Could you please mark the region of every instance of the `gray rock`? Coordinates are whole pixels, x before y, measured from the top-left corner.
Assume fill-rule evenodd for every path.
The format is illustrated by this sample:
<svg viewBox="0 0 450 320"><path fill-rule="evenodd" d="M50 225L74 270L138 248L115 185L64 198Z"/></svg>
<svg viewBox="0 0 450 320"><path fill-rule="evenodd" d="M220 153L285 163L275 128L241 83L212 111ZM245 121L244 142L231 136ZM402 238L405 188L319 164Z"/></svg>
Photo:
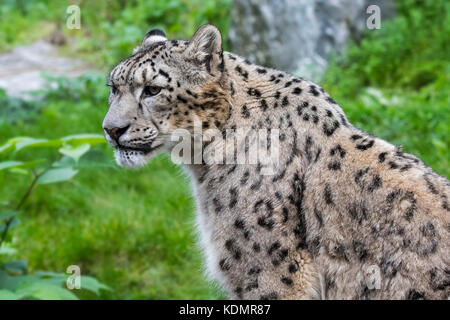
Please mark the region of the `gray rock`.
<svg viewBox="0 0 450 320"><path fill-rule="evenodd" d="M381 23L385 19L392 17L395 13L393 1L385 0L253 0L234 0L232 12L232 20L229 33L229 40L232 51L248 58L255 63L287 71L303 77L318 81L326 68L328 59L331 52L340 53L348 40L353 39L357 40L366 26L366 19L370 16L365 12L368 6L374 4L379 6L381 10Z"/></svg>

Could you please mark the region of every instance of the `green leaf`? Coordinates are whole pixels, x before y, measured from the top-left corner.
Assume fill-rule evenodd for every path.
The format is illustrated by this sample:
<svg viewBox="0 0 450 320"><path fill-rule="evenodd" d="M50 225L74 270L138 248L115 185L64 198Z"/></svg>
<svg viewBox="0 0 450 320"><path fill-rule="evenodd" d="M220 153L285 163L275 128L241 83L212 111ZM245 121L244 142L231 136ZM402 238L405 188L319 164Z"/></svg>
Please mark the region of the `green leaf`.
<svg viewBox="0 0 450 320"><path fill-rule="evenodd" d="M1 146L0 147L0 153L1 153L14 150L15 145L19 142L23 140L30 139L27 137L16 137L9 140L4 144Z"/></svg>
<svg viewBox="0 0 450 320"><path fill-rule="evenodd" d="M13 168L9 170L9 172L23 175L28 176L31 174L30 171L22 168Z"/></svg>
<svg viewBox="0 0 450 320"><path fill-rule="evenodd" d="M16 146L16 151L18 151L25 148L34 147L60 147L63 143L64 142L60 139L49 140L45 139L28 138L16 143L15 148Z"/></svg>
<svg viewBox="0 0 450 320"><path fill-rule="evenodd" d="M6 272L0 269L0 288L5 289L12 290L12 291L16 290L18 284L21 280L26 278L28 276L12 276L10 275Z"/></svg>
<svg viewBox="0 0 450 320"><path fill-rule="evenodd" d="M63 156L60 160L56 161L52 164L52 167L56 168L61 167L72 167L76 165L76 162L71 158L67 156Z"/></svg>
<svg viewBox="0 0 450 320"><path fill-rule="evenodd" d="M12 255L16 253L17 253L17 249L5 247L4 244L1 248L0 246L0 255Z"/></svg>
<svg viewBox="0 0 450 320"><path fill-rule="evenodd" d="M66 284L66 275L61 273L48 272L44 271L37 271L29 278L37 281L44 282L48 284L55 285L61 287Z"/></svg>
<svg viewBox="0 0 450 320"><path fill-rule="evenodd" d="M90 148L90 144L85 143L76 146L68 144L64 144L59 150L59 152L73 159L77 162L78 162L79 158L85 154Z"/></svg>
<svg viewBox="0 0 450 320"><path fill-rule="evenodd" d="M52 169L47 171L39 177L36 183L36 185L45 184L47 184L59 182L70 180L71 178L77 174L78 170L74 170L73 168L69 167L67 168L58 168Z"/></svg>
<svg viewBox="0 0 450 320"><path fill-rule="evenodd" d="M16 300L20 299L20 296L16 295L14 292L4 289L0 289L0 300Z"/></svg>
<svg viewBox="0 0 450 320"><path fill-rule="evenodd" d="M1 146L0 147L0 153L2 153L13 149L14 147L14 145L9 141L7 142Z"/></svg>
<svg viewBox="0 0 450 320"><path fill-rule="evenodd" d="M100 294L100 290L106 290L110 291L112 289L111 288L103 284L96 279L92 277L88 276L81 276L81 288L90 291L94 293L98 296Z"/></svg>
<svg viewBox="0 0 450 320"><path fill-rule="evenodd" d="M14 217L12 221L10 223L8 229L9 230L13 229L13 228L19 224L20 224L20 219ZM6 222L4 222L0 224L0 233L4 231L6 227Z"/></svg>
<svg viewBox="0 0 450 320"><path fill-rule="evenodd" d="M20 274L26 274L27 272L27 262L24 260L17 260L13 261L9 261L4 263L2 267L5 271L7 271L11 273Z"/></svg>
<svg viewBox="0 0 450 320"><path fill-rule="evenodd" d="M65 284L67 275L63 273L52 272L48 271L36 271L34 274L35 276L40 278L43 279L55 280L58 281L61 285Z"/></svg>
<svg viewBox="0 0 450 320"><path fill-rule="evenodd" d="M0 162L0 171L3 170L10 169L8 170L19 168L28 168L33 169L39 164L44 161L46 160L42 159L38 159L40 160L28 161L30 162L14 161L8 161Z"/></svg>
<svg viewBox="0 0 450 320"><path fill-rule="evenodd" d="M3 170L14 168L15 168L19 167L23 165L23 162L21 161L2 161L4 162L0 162L0 171Z"/></svg>
<svg viewBox="0 0 450 320"><path fill-rule="evenodd" d="M0 211L0 219L8 219L17 215L22 211L18 210L10 210L8 211Z"/></svg>
<svg viewBox="0 0 450 320"><path fill-rule="evenodd" d="M23 163L22 168L34 169L35 168L40 164L45 161L47 161L44 159L40 159L36 160Z"/></svg>
<svg viewBox="0 0 450 320"><path fill-rule="evenodd" d="M86 276L82 275L80 279L81 288L92 292L99 296L101 290L112 290L110 288L91 276ZM68 275L66 274L50 272L42 271L36 271L34 274L35 277L39 277L41 280L54 285L66 285Z"/></svg>
<svg viewBox="0 0 450 320"><path fill-rule="evenodd" d="M91 145L100 144L106 143L106 140L104 136L99 134L79 134L75 135L72 135L61 138L62 142L69 143L75 146L82 144L86 144L86 143Z"/></svg>
<svg viewBox="0 0 450 320"><path fill-rule="evenodd" d="M78 298L72 293L66 289L62 288L62 287L47 283L44 281L26 281L19 284L16 293L18 296L23 297L35 298L43 300L78 300Z"/></svg>
<svg viewBox="0 0 450 320"><path fill-rule="evenodd" d="M61 147L65 142L74 146L87 143L91 145L100 144L106 143L104 136L99 134L78 134L64 137L60 139L48 139L25 137L16 137L8 141L0 147L0 153L8 151L14 150L18 151L25 148L34 147Z"/></svg>

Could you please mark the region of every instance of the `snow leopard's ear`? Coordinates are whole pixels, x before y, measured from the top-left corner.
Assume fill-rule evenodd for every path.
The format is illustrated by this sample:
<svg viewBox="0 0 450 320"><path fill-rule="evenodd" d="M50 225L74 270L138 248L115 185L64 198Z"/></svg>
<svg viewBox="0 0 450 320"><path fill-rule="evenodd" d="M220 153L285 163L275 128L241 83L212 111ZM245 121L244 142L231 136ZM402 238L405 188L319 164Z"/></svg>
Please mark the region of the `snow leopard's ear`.
<svg viewBox="0 0 450 320"><path fill-rule="evenodd" d="M207 24L199 28L190 40L188 47L185 52L187 59L192 60L199 65L204 65L209 73L213 72L219 69L223 66L222 49L222 39L220 31L215 26Z"/></svg>
<svg viewBox="0 0 450 320"><path fill-rule="evenodd" d="M142 47L147 47L154 43L158 42L162 42L167 41L167 37L165 33L160 29L153 29L149 31L148 31L144 37L141 44Z"/></svg>
<svg viewBox="0 0 450 320"><path fill-rule="evenodd" d="M153 44L159 42L163 42L168 40L165 33L162 30L158 29L153 29L149 31L148 31L144 37L142 41L141 46L135 49L133 53L137 52L138 51L149 47Z"/></svg>

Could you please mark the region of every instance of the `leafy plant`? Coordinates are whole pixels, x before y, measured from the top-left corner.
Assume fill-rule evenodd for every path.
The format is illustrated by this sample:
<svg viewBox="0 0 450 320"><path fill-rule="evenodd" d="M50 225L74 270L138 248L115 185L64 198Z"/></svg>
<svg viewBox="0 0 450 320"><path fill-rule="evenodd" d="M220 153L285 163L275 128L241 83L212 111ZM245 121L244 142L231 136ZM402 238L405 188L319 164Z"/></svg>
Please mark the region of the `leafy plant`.
<svg viewBox="0 0 450 320"><path fill-rule="evenodd" d="M50 147L59 150L59 156L53 161L49 162L43 159L29 161L9 160L0 162L0 171L7 171L13 174L25 175L30 177L30 182L26 190L21 197L14 205L0 207L0 260L1 264L0 269L0 299L77 299L76 295L62 287L66 282L66 278L64 274L48 272L36 272L29 275L27 262L23 260L10 260L4 261L4 257L13 257L17 251L6 241L11 238L10 231L20 223L19 215L24 213L24 205L31 195L34 189L41 185L50 184L67 181L73 178L78 172L77 164L82 156L87 153L92 145L104 143L103 136L92 134L80 134L63 137L59 139L40 139L25 137L12 138L0 147L0 154L10 152L17 153L25 149ZM81 276L81 287L98 295L101 289L110 289L91 276Z"/></svg>
<svg viewBox="0 0 450 320"><path fill-rule="evenodd" d="M334 58L323 80L332 88L339 87L338 94L343 97L353 97L361 87L404 88L410 90L418 90L424 86L431 84L438 79L439 75L449 62L450 50L450 42L447 37L450 32L450 2L443 0L404 0L396 2L398 16L391 20L382 20L381 30L366 30L361 42L348 45L343 56Z"/></svg>

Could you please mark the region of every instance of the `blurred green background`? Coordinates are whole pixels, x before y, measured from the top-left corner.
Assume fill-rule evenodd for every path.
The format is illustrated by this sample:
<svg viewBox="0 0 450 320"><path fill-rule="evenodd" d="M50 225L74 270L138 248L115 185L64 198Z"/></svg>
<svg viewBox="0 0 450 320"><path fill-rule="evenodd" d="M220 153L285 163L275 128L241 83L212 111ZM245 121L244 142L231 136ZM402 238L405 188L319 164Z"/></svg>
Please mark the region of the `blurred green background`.
<svg viewBox="0 0 450 320"><path fill-rule="evenodd" d="M84 290L75 293L78 297L88 299L214 299L226 297L215 284L205 280L202 270L202 256L197 246L194 225L194 205L187 178L182 171L164 156L159 156L143 169L130 171L118 167L113 163L112 149L103 144L91 148L77 165L79 172L71 181L37 187L24 205L20 224L9 232L4 247L17 249L14 253L0 254L0 264L11 259L20 259L28 262L28 272L43 270L64 273L68 265L80 265L83 274L91 275L111 288L97 295ZM27 101L9 96L0 89L0 146L17 136L53 139L79 133L102 133L101 122L107 110L108 89L105 85L107 72L117 62L130 54L150 28L162 28L170 39L188 39L204 22L218 26L226 40L230 18L232 0L104 1L5 1L0 3L0 54L43 38L59 29L70 41L60 49L61 55L76 57L89 62L99 73L89 73L76 79L52 78L59 88L40 90L36 99ZM450 159L448 149L450 145L450 48L450 6L448 1L406 1L397 1L397 17L383 24L382 30L367 31L360 43L349 43L343 56L333 58L320 84L339 102L354 125L391 142L418 156L440 174L450 178ZM0 175L0 210L17 202L30 183L30 176L18 170L1 170ZM0 153L0 162L10 160L57 159L57 152L48 148L31 149ZM75 3L82 8L82 29L66 30L67 4Z"/></svg>

